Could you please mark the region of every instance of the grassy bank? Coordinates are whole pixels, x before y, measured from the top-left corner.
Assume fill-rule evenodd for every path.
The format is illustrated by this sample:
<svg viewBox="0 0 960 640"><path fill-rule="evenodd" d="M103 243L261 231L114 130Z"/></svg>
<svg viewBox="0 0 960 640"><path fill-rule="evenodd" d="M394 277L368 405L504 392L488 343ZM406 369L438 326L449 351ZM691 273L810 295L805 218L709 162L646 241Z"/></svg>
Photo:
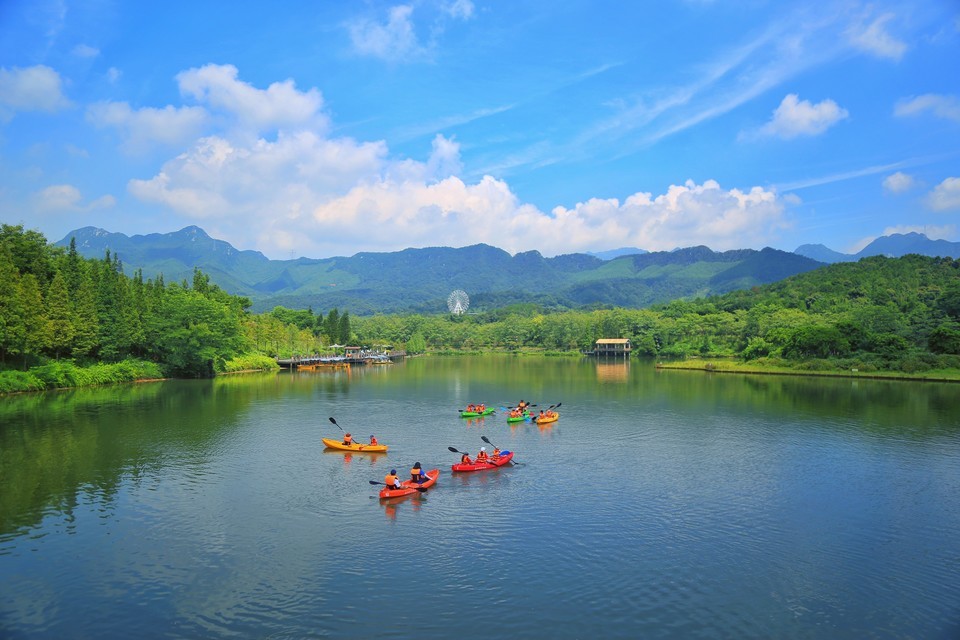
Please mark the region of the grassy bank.
<svg viewBox="0 0 960 640"><path fill-rule="evenodd" d="M85 366L79 366L68 360L53 362L24 371L16 370L0 371L0 395L14 393L49 390L53 389L85 387L163 379L167 377L159 365L155 363L133 359L129 359L118 363L106 364L102 363ZM262 371L280 369L274 358L260 355L246 355L225 362L223 373L235 373L243 371Z"/></svg>
<svg viewBox="0 0 960 640"><path fill-rule="evenodd" d="M729 373L771 375L794 375L857 378L953 382L960 382L960 369L931 369L917 372L861 370L857 367L842 368L830 365L829 361L805 361L793 366L784 364L780 361L754 361L746 362L730 359L688 359L686 360L657 362L656 367L660 369L687 370L694 370L712 373Z"/></svg>

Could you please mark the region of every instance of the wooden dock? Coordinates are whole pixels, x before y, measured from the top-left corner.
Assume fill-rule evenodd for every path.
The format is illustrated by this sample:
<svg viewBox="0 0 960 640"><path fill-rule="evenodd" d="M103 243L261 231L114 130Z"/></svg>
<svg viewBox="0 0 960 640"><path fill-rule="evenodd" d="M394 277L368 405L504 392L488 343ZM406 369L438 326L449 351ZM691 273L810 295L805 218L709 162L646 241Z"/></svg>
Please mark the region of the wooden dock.
<svg viewBox="0 0 960 640"><path fill-rule="evenodd" d="M391 364L406 357L406 352L399 350L389 352L361 350L351 350L347 356L332 356L315 354L311 355L298 355L284 359L276 359L281 368L296 370L306 370L324 368L344 368L356 365L385 364Z"/></svg>

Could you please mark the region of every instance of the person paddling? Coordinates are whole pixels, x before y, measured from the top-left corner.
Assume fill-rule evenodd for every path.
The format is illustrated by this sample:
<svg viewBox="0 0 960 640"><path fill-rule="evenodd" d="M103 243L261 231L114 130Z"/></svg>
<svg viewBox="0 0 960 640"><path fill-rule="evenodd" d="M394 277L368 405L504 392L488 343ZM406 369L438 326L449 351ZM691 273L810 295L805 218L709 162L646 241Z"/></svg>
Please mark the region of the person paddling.
<svg viewBox="0 0 960 640"><path fill-rule="evenodd" d="M378 442L375 436L376 435L371 434L370 437L370 445L373 446L377 446Z"/></svg>
<svg viewBox="0 0 960 640"><path fill-rule="evenodd" d="M422 484L425 479L425 475L422 469L420 461L416 462L411 470L411 481L418 484Z"/></svg>
<svg viewBox="0 0 960 640"><path fill-rule="evenodd" d="M346 432L343 439L343 443L345 446L349 446L353 444L353 440L352 436L350 432Z"/></svg>
<svg viewBox="0 0 960 640"><path fill-rule="evenodd" d="M399 478L395 469L392 469L389 474L384 477L384 483L388 489L398 489L402 488Z"/></svg>
<svg viewBox="0 0 960 640"><path fill-rule="evenodd" d="M481 447L480 451L477 456L475 463L479 464L480 463L487 463L489 460L488 455L485 450L485 447Z"/></svg>
<svg viewBox="0 0 960 640"><path fill-rule="evenodd" d="M472 461L467 453L463 453L461 459L461 463L459 464L466 465L472 465L474 461Z"/></svg>

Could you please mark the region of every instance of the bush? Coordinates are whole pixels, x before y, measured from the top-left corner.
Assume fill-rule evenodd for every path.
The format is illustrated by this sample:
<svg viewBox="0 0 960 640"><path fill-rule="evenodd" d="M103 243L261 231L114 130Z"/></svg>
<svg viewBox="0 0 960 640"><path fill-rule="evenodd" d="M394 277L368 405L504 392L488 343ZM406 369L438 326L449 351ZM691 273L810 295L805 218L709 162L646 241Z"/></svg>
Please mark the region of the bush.
<svg viewBox="0 0 960 640"><path fill-rule="evenodd" d="M274 358L260 354L250 354L231 359L223 363L222 372L229 373L241 371L260 370L272 370L279 369L279 366Z"/></svg>
<svg viewBox="0 0 960 640"><path fill-rule="evenodd" d="M44 383L41 379L32 373L14 370L0 372L0 394L31 391L39 391L45 388Z"/></svg>

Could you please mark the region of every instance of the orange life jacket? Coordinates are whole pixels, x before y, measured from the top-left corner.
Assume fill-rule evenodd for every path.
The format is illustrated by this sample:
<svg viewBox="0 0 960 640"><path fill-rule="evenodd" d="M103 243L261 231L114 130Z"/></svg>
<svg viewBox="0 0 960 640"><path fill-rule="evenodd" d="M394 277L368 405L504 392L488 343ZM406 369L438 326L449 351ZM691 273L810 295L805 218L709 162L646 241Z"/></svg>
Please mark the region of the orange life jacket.
<svg viewBox="0 0 960 640"><path fill-rule="evenodd" d="M487 460L488 456L486 452L480 451L482 452L479 452L476 458L477 463L478 462L482 462Z"/></svg>
<svg viewBox="0 0 960 640"><path fill-rule="evenodd" d="M352 440L352 436L348 434L344 436L343 444L344 443L345 445L349 445L353 443Z"/></svg>
<svg viewBox="0 0 960 640"><path fill-rule="evenodd" d="M463 454L461 460L461 464L469 465L474 463L473 462L469 457L467 454Z"/></svg>
<svg viewBox="0 0 960 640"><path fill-rule="evenodd" d="M370 445L377 445L378 443L377 439L375 437L371 436L370 441Z"/></svg>
<svg viewBox="0 0 960 640"><path fill-rule="evenodd" d="M398 476L391 474L387 474L384 479L384 483L388 486L387 487L392 489L395 488L396 482L398 480Z"/></svg>
<svg viewBox="0 0 960 640"><path fill-rule="evenodd" d="M410 472L412 476L417 477L415 476L419 476L423 474L422 468L412 468Z"/></svg>

